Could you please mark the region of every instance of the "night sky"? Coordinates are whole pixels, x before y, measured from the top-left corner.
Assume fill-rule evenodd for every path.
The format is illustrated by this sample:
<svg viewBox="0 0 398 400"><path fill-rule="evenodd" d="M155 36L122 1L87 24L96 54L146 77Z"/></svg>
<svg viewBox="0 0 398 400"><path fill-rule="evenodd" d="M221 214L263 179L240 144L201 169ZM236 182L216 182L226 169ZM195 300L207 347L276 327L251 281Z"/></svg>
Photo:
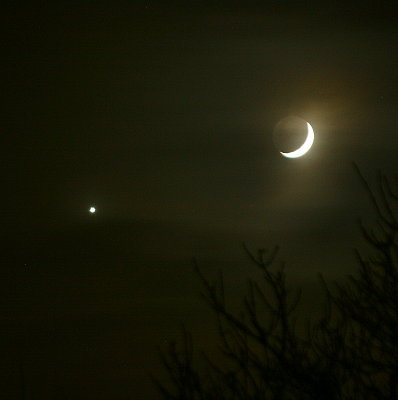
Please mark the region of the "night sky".
<svg viewBox="0 0 398 400"><path fill-rule="evenodd" d="M245 8L237 2L171 2L147 1L126 3L76 2L9 6L1 11L2 97L0 163L1 178L0 317L0 398L21 399L23 390L29 399L158 399L148 376L161 371L156 348L177 337L184 323L204 349L213 347L214 321L199 296L200 286L192 270L192 257L196 257L203 271L210 276L223 268L231 301L238 301L246 279L258 274L241 250L242 241L251 248L281 246L280 259L286 261L289 282L304 287L303 314L312 315L311 304L318 302L317 275L322 272L327 279L340 279L354 270L353 247L361 246L356 221L360 216L372 222L371 208L351 165L354 161L371 181L377 168L389 174L396 173L398 142L398 47L397 10L387 2L326 3L310 1L305 7L295 2L245 2ZM304 157L292 161L281 156L273 143L273 130L278 121L289 115L298 115L314 126L315 144ZM88 211L92 205L98 210L94 215Z"/></svg>

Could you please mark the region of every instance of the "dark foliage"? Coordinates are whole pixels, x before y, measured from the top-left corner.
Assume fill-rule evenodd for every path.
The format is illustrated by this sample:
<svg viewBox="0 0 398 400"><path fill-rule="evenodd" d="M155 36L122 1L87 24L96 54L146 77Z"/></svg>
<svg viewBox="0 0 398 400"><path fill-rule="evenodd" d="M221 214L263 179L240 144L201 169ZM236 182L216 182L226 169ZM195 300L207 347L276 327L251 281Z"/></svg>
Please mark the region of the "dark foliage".
<svg viewBox="0 0 398 400"><path fill-rule="evenodd" d="M378 174L376 190L373 190L355 167L361 181L377 215L377 228L369 229L360 221L360 227L363 237L372 249L372 256L365 257L357 252L358 270L343 283L331 287L321 280L326 297L324 314L320 320L309 325L306 335L298 334L295 328L295 313L301 293L288 290L283 265L274 269L277 248L270 252L259 250L256 256L244 246L245 251L255 266L261 270L263 278L261 283L249 281L248 290L243 299L243 312L238 315L230 311L226 303L222 275L215 283L206 278L195 263L195 270L202 283L204 299L217 318L222 362L216 363L205 355L205 368L195 367L195 358L191 335L184 331L182 344L172 343L167 350L161 353L161 359L170 379L168 385L155 381L165 400L232 400L349 399L398 399L398 245L396 237L398 233L398 214L395 207L398 202L398 178L394 185L383 174Z"/></svg>

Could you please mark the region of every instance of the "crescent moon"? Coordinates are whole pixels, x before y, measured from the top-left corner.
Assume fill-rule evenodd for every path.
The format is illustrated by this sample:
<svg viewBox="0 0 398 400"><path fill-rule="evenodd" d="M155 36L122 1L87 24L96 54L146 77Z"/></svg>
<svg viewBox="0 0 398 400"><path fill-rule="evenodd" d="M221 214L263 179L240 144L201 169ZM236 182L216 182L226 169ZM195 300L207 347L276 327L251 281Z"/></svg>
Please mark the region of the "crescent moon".
<svg viewBox="0 0 398 400"><path fill-rule="evenodd" d="M307 136L305 141L304 142L297 150L290 152L284 153L286 152L280 152L280 154L287 158L297 158L302 156L308 152L312 146L314 141L314 132L312 127L307 121Z"/></svg>

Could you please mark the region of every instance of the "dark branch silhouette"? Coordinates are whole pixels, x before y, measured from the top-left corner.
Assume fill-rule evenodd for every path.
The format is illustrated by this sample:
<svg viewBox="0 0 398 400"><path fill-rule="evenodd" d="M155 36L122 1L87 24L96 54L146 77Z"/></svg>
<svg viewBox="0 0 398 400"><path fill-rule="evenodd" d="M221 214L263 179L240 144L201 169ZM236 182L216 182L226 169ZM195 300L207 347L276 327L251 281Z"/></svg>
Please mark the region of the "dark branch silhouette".
<svg viewBox="0 0 398 400"><path fill-rule="evenodd" d="M287 288L283 263L276 267L277 247L271 251L259 250L256 255L243 245L244 250L251 261L262 273L261 283L250 280L243 301L243 311L239 314L230 310L226 301L222 273L216 281L208 280L194 260L194 269L202 284L204 300L217 317L221 360L216 362L204 352L205 368L196 368L194 357L200 355L194 348L191 335L184 330L181 344L172 343L167 350L161 353L161 360L170 378L167 384L154 379L165 400L197 400L207 399L243 400L272 399L276 400L305 399L398 399L398 254L397 232L398 177L394 183L379 171L377 175L376 190L372 188L355 164L355 170L377 215L377 228L368 228L361 220L359 226L364 239L373 253L366 257L357 251L356 256L358 268L356 273L347 277L343 284L328 285L321 276L321 282L325 295L325 312L318 321L309 323L306 334L299 334L295 327L296 310L300 300L300 292L293 292Z"/></svg>

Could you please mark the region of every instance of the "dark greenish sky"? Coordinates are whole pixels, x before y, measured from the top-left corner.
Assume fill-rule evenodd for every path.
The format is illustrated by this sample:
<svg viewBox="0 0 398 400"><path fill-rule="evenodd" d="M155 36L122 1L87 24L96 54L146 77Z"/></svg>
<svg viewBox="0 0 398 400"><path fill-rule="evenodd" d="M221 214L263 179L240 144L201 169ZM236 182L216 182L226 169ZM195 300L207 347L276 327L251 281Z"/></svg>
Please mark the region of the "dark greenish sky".
<svg viewBox="0 0 398 400"><path fill-rule="evenodd" d="M176 337L182 322L195 332L202 347L212 346L213 323L199 297L199 287L189 261L194 255L210 276L222 267L232 299L237 299L246 278L257 274L243 254L239 243L245 241L251 248L279 246L291 282L305 287L304 302L314 303L317 273L336 280L353 270L352 248L359 245L355 221L360 215L371 221L370 207L350 164L355 161L370 179L377 168L394 174L398 144L397 13L392 2L361 2L341 3L308 2L305 8L295 2L245 2L202 2L200 7L188 2L145 1L137 2L62 2L4 6L1 13L2 105L1 128L1 232L0 269L1 323L0 398L21 399L22 380L31 399L157 399L147 375L159 371L156 347ZM312 124L316 137L311 151L305 157L291 161L280 156L273 143L272 132L279 119L296 114ZM98 207L95 216L87 212L91 205ZM311 316L312 308L304 304L304 312Z"/></svg>

